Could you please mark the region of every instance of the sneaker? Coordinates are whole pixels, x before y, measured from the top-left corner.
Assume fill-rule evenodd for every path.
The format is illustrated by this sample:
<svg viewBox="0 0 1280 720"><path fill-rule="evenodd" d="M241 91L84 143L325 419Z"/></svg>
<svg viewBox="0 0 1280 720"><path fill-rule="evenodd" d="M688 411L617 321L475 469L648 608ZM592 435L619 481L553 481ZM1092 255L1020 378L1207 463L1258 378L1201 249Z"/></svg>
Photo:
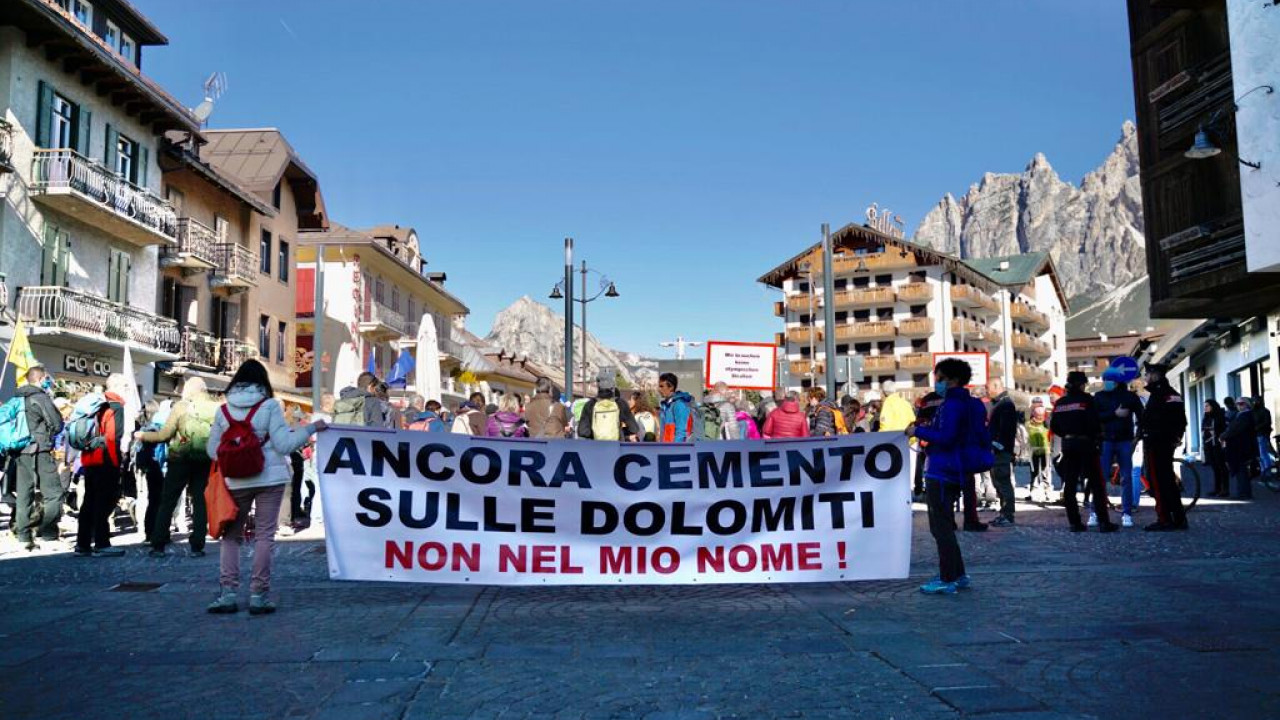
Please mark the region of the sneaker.
<svg viewBox="0 0 1280 720"><path fill-rule="evenodd" d="M207 606L207 612L214 614L227 614L236 613L238 609L237 599L235 591L224 588L216 599Z"/></svg>
<svg viewBox="0 0 1280 720"><path fill-rule="evenodd" d="M1011 527L1015 525L1015 521L1013 519L1006 516L999 516L989 524L993 527Z"/></svg>
<svg viewBox="0 0 1280 720"><path fill-rule="evenodd" d="M1133 528L1135 524L1131 515L1125 514L1122 518L1122 527L1127 528Z"/></svg>
<svg viewBox="0 0 1280 720"><path fill-rule="evenodd" d="M269 614L275 612L275 605L263 594L251 594L249 604L249 611L250 615Z"/></svg>
<svg viewBox="0 0 1280 720"><path fill-rule="evenodd" d="M91 557L93 554L92 550L75 547L73 550L73 555L77 557Z"/></svg>
<svg viewBox="0 0 1280 720"><path fill-rule="evenodd" d="M1097 527L1098 523L1096 514L1091 512L1087 524L1088 527Z"/></svg>
<svg viewBox="0 0 1280 720"><path fill-rule="evenodd" d="M966 590L971 588L972 582L969 576L965 574L955 580L954 584L958 590ZM935 575L930 582L941 582L940 575Z"/></svg>
<svg viewBox="0 0 1280 720"><path fill-rule="evenodd" d="M920 586L920 592L932 595L953 595L957 593L958 589L957 583L953 582L944 582L939 579L934 579Z"/></svg>
<svg viewBox="0 0 1280 720"><path fill-rule="evenodd" d="M125 551L123 548L113 547L98 548L92 552L92 557L121 557L125 555Z"/></svg>

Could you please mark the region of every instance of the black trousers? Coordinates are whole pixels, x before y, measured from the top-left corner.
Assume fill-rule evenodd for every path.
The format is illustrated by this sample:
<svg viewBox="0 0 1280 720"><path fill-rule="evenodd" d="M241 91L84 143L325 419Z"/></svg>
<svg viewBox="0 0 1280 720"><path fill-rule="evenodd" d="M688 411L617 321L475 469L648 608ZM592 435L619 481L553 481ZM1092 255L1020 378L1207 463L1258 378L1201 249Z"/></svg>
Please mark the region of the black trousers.
<svg viewBox="0 0 1280 720"><path fill-rule="evenodd" d="M1187 522L1185 509L1182 504L1181 496L1174 469L1174 444L1165 442L1146 440L1144 444L1144 456L1149 484L1157 491L1157 509L1159 521L1176 526L1185 526Z"/></svg>
<svg viewBox="0 0 1280 720"><path fill-rule="evenodd" d="M193 551L203 551L206 542L208 526L207 508L204 495L207 485L211 462L206 456L198 455L194 457L169 456L162 499L152 525L149 525L152 547L160 551L170 542L172 519L182 492L186 490L192 506L192 522L188 540Z"/></svg>
<svg viewBox="0 0 1280 720"><path fill-rule="evenodd" d="M63 489L52 453L44 451L17 455L13 460L16 464L16 512L14 523L19 542L26 543L32 539L32 531L38 528L39 538L47 540L58 540L58 525L63 499ZM40 512L37 512L36 488L41 494Z"/></svg>
<svg viewBox="0 0 1280 720"><path fill-rule="evenodd" d="M163 500L164 485L165 481L164 473L159 465L154 463L149 463L144 467L144 472L147 491L147 505L144 516L144 525L145 541L150 545L153 541L154 536L155 520Z"/></svg>
<svg viewBox="0 0 1280 720"><path fill-rule="evenodd" d="M1204 445L1206 463L1210 465L1214 480L1214 494L1227 495L1230 491L1230 472L1225 457L1224 451L1220 446L1216 446L1216 441L1206 440Z"/></svg>
<svg viewBox="0 0 1280 720"><path fill-rule="evenodd" d="M946 483L930 478L926 478L926 486L929 526L938 548L939 562L939 574L942 581L951 583L966 574L962 554L956 535L956 526L954 508L962 489L960 484Z"/></svg>
<svg viewBox="0 0 1280 720"><path fill-rule="evenodd" d="M1082 525L1076 494L1078 486L1084 482L1090 496L1094 499L1093 506L1099 525L1104 527L1110 524L1106 491L1103 483L1098 448L1092 440L1063 438L1063 457L1060 463L1060 471L1064 481L1063 497L1069 522L1073 527Z"/></svg>
<svg viewBox="0 0 1280 720"><path fill-rule="evenodd" d="M83 551L110 547L110 519L120 496L121 470L108 464L84 468L83 497L80 504L78 522L76 548Z"/></svg>

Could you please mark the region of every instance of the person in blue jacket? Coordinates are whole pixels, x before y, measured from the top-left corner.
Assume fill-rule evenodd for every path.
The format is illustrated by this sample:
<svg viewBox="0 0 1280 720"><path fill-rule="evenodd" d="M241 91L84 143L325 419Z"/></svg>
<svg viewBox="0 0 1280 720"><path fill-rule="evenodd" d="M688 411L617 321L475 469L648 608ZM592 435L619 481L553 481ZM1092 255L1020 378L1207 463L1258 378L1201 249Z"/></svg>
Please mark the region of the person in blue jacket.
<svg viewBox="0 0 1280 720"><path fill-rule="evenodd" d="M678 377L672 373L664 373L659 377L658 389L662 399L660 405L660 442L691 442L696 439L695 426L697 422L697 414L694 410L692 398L688 393L678 390Z"/></svg>
<svg viewBox="0 0 1280 720"><path fill-rule="evenodd" d="M968 468L982 467L984 453L990 461L991 448L986 438L986 411L981 401L972 397L966 387L971 379L971 368L965 361L945 358L934 367L935 391L944 398L935 418L928 426L909 425L904 432L910 437L916 437L926 442L925 452L926 456L925 478L930 530L938 547L940 572L938 576L919 589L926 594L952 594L971 585L956 536L954 508L963 487Z"/></svg>

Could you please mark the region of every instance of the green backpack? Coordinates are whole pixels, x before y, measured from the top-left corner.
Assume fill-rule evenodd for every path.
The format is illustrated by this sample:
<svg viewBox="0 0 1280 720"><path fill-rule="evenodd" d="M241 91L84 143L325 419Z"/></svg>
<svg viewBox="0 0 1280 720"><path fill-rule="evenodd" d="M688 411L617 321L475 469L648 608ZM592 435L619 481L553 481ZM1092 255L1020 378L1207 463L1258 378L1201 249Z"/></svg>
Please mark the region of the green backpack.
<svg viewBox="0 0 1280 720"><path fill-rule="evenodd" d="M723 423L720 411L715 403L706 403L699 406L698 410L700 419L702 424L702 437L699 439L708 440L718 440L723 439Z"/></svg>
<svg viewBox="0 0 1280 720"><path fill-rule="evenodd" d="M192 400L179 422L176 433L169 443L168 451L170 455L185 458L201 457L206 456L208 442L218 405L210 400Z"/></svg>
<svg viewBox="0 0 1280 720"><path fill-rule="evenodd" d="M335 405L335 412L333 421L334 425L365 426L364 413L364 407L366 396L362 394L355 397L340 399Z"/></svg>
<svg viewBox="0 0 1280 720"><path fill-rule="evenodd" d="M611 399L600 399L595 402L592 415L590 419L593 439L603 441L620 441L620 409L618 403Z"/></svg>

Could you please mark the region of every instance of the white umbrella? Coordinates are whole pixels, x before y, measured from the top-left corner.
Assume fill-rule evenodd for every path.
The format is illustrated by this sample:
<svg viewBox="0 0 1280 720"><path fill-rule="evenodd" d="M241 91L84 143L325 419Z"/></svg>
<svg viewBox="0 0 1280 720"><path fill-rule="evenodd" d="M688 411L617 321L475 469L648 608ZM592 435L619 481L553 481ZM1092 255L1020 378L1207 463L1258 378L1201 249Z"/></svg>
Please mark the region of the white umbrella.
<svg viewBox="0 0 1280 720"><path fill-rule="evenodd" d="M122 374L126 378L128 390L124 399L124 418L125 422L124 437L130 438L136 426L136 420L141 414L142 404L137 387L137 382L130 347L126 342L124 349Z"/></svg>
<svg viewBox="0 0 1280 720"><path fill-rule="evenodd" d="M333 393L338 394L343 388L353 385L361 371L359 359L353 343L345 342L341 344L335 369Z"/></svg>
<svg viewBox="0 0 1280 720"><path fill-rule="evenodd" d="M417 341L415 376L416 393L427 399L441 400L442 384L440 369L440 361L437 334L433 316L425 313L420 320Z"/></svg>

